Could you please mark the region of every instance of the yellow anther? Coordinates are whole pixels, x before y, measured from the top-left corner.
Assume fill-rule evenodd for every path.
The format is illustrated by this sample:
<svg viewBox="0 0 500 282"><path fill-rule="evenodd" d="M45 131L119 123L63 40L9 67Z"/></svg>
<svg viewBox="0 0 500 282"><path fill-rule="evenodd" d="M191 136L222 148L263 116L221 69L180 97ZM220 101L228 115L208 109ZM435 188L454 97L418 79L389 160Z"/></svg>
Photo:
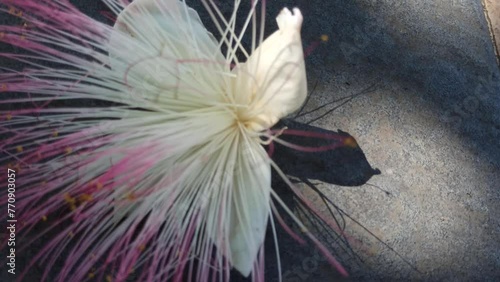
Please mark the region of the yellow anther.
<svg viewBox="0 0 500 282"><path fill-rule="evenodd" d="M20 17L23 15L23 12L19 10L18 10L12 6L10 6L8 12L9 14Z"/></svg>
<svg viewBox="0 0 500 282"><path fill-rule="evenodd" d="M131 201L132 201L136 199L136 197L133 192L131 192L127 194L126 198Z"/></svg>
<svg viewBox="0 0 500 282"><path fill-rule="evenodd" d="M75 199L72 197L67 193L65 193L64 196L64 200L69 204L73 204L75 203Z"/></svg>
<svg viewBox="0 0 500 282"><path fill-rule="evenodd" d="M65 149L65 153L68 154L72 153L72 148L70 147L66 147Z"/></svg>
<svg viewBox="0 0 500 282"><path fill-rule="evenodd" d="M325 34L324 34L320 36L320 40L324 42L325 42L329 41L329 36Z"/></svg>
<svg viewBox="0 0 500 282"><path fill-rule="evenodd" d="M19 153L23 152L23 147L19 145L19 146L16 147L17 152Z"/></svg>
<svg viewBox="0 0 500 282"><path fill-rule="evenodd" d="M138 250L142 252L143 250L144 252L145 247L145 246L146 245L142 244L138 246Z"/></svg>
<svg viewBox="0 0 500 282"><path fill-rule="evenodd" d="M74 237L74 234L71 230L69 233L68 231L68 236L72 238Z"/></svg>
<svg viewBox="0 0 500 282"><path fill-rule="evenodd" d="M12 116L9 112L6 116L7 121L8 120L11 120L12 118Z"/></svg>
<svg viewBox="0 0 500 282"><path fill-rule="evenodd" d="M344 145L349 147L354 148L358 147L358 145L354 138L353 137L349 137L345 139L343 143L344 143Z"/></svg>
<svg viewBox="0 0 500 282"><path fill-rule="evenodd" d="M22 11L16 9L15 7L11 6L10 5L8 12L10 14L16 16L21 17L23 13L22 12Z"/></svg>
<svg viewBox="0 0 500 282"><path fill-rule="evenodd" d="M106 281L108 282L112 282L112 277L109 275L106 276Z"/></svg>
<svg viewBox="0 0 500 282"><path fill-rule="evenodd" d="M87 202L92 200L93 199L92 195L84 193L85 194L79 195L79 201L82 202Z"/></svg>
<svg viewBox="0 0 500 282"><path fill-rule="evenodd" d="M91 271L88 275L88 278L94 278L95 274L92 272Z"/></svg>
<svg viewBox="0 0 500 282"><path fill-rule="evenodd" d="M52 134L53 137L58 137L58 131L56 130L54 130Z"/></svg>
<svg viewBox="0 0 500 282"><path fill-rule="evenodd" d="M47 221L47 216L43 215L45 216L42 216L42 221Z"/></svg>

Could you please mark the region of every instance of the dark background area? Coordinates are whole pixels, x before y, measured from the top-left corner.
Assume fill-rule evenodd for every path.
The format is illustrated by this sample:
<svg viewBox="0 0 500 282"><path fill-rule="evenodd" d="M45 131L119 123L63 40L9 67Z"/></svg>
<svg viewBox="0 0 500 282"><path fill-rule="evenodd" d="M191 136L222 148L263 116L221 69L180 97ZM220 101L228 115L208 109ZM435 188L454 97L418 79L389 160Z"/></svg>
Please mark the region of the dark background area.
<svg viewBox="0 0 500 282"><path fill-rule="evenodd" d="M500 279L500 124L500 74L480 0L413 1L371 0L267 1L267 34L277 29L274 19L282 7L298 6L304 15L303 34L304 49L316 43L321 35L329 35L329 41L321 43L306 58L310 97L301 114L288 120L289 126L309 130L344 131L355 137L362 151L343 158L351 161L350 167L339 166L335 159L339 152L315 155L282 151L274 157L299 188L324 216L337 221L356 244L350 244L301 205L282 181L275 177L272 184L286 202L331 249L350 273L352 281L396 281L409 280L442 281L496 281ZM338 281L339 275L315 250L312 243L301 247L278 226L283 281ZM266 242L266 279L277 282L278 272L271 233ZM106 20L99 12L107 10L104 4L93 0L75 2L82 11L101 21ZM189 1L205 22L210 22L198 1ZM358 182L337 182L339 175ZM363 178L373 172L372 168L380 168L381 174ZM28 281L38 281L36 269ZM232 11L230 3L221 10ZM232 1L218 1L223 5Z"/></svg>

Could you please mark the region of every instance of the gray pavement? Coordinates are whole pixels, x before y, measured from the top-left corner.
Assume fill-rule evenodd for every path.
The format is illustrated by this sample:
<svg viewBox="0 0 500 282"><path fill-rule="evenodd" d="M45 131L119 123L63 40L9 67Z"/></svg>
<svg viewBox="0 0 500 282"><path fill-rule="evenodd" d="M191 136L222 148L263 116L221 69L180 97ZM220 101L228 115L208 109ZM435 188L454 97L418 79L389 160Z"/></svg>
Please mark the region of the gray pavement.
<svg viewBox="0 0 500 282"><path fill-rule="evenodd" d="M306 45L321 34L328 34L331 40L317 48L306 60L310 85L318 84L304 111L312 112L295 120L329 130L342 129L355 137L371 165L381 170L382 174L373 176L366 184L359 187L345 187L313 180L316 188L358 223L346 217L346 233L363 242L351 244L352 250L342 252L340 243L333 243L354 281L402 281L406 280L445 281L500 281L500 74L480 1L465 0L431 1L399 1L378 0L330 1L297 1L305 17L303 39ZM306 248L283 263L290 281L335 281L335 271ZM329 214L325 205L309 185L301 184L301 188L325 214ZM348 95L353 99L332 102ZM374 186L389 191L388 196ZM329 106L313 111L325 103Z"/></svg>
<svg viewBox="0 0 500 282"><path fill-rule="evenodd" d="M303 112L295 121L304 126L308 125L331 131L343 130L354 136L371 166L380 169L381 173L370 178L362 186L341 186L330 180L338 167L328 165L309 175L291 175L303 192L325 216L345 224L345 233L352 237L350 246L302 209L279 180L274 181L277 190L297 213L332 249L350 273L353 281L500 281L500 114L500 75L480 0L409 1L379 0L298 0L294 1L274 0L268 2L268 16L273 19L283 6L299 6L304 14L303 40L306 47L325 33L331 40L319 45L306 59L310 89L316 86ZM280 230L279 235L284 281L338 281L338 275L310 245L301 247ZM266 242L266 276L269 281L276 281L278 276L271 235ZM105 8L97 0L78 4L89 14L102 19L97 12ZM314 157L306 157L302 154L295 161L305 169L314 164ZM319 191L337 207L329 209L316 191ZM41 270L34 269L27 281L38 281ZM357 177L357 167L353 166L343 175ZM270 31L275 29L274 20L267 20ZM324 154L322 162L332 156Z"/></svg>

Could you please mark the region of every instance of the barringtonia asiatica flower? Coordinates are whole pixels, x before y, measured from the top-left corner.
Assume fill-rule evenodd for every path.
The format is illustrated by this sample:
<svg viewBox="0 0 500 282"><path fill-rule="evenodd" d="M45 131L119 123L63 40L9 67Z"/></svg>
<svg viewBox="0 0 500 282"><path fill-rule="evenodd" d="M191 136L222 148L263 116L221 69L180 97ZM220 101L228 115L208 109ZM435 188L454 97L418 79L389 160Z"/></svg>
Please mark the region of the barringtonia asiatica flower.
<svg viewBox="0 0 500 282"><path fill-rule="evenodd" d="M139 281L191 281L228 280L231 267L256 281L263 281L263 243L268 223L273 221L274 202L284 205L271 188L271 161L261 144L275 138L269 129L281 118L298 109L306 98L307 86L300 32L303 18L299 9L283 9L276 18L278 29L263 41L256 14L265 4L252 1L241 32L235 31L240 1L234 1L234 12L226 19L213 1L203 1L220 40L207 31L196 11L180 0L139 0L133 1L103 0L117 16L113 27L84 15L66 0L0 0L3 15L10 14L17 26L0 26L0 41L26 51L0 53L5 59L22 64L24 68L2 67L0 75L1 107L2 162L17 173L15 201L19 236L29 234L34 228L52 237L31 261L47 267L43 279L48 280L59 257L63 257L61 267L57 271L56 281L81 281L94 278L100 281L125 281L131 274ZM247 28L252 35L252 47L247 49L241 43ZM2 195L1 204L6 206L8 197Z"/></svg>

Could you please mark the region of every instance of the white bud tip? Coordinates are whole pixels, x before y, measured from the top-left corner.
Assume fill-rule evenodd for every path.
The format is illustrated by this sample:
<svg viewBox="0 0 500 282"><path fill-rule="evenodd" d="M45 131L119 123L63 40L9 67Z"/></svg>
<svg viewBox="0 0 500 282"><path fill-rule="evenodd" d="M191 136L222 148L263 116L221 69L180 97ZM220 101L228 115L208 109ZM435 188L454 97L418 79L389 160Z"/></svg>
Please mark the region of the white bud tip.
<svg viewBox="0 0 500 282"><path fill-rule="evenodd" d="M287 8L283 8L279 14L276 19L278 26L280 30L291 28L292 28L296 29L300 31L303 20L303 16L298 8L293 8L293 15L292 12Z"/></svg>

